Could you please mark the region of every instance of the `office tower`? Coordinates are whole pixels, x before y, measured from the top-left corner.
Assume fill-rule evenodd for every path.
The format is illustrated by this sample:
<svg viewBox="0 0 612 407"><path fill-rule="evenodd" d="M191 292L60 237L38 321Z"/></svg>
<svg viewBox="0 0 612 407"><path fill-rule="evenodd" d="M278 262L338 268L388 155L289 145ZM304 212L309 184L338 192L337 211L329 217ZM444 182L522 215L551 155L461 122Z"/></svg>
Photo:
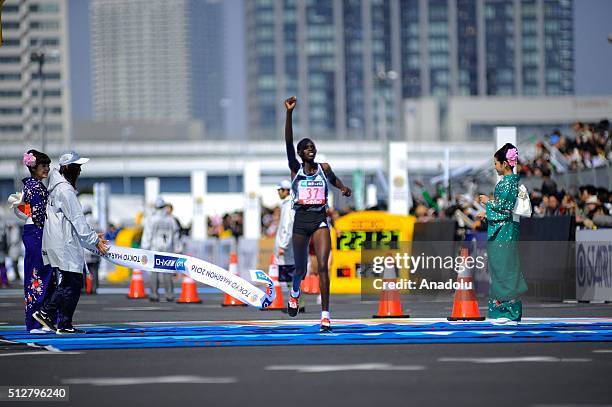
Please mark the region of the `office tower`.
<svg viewBox="0 0 612 407"><path fill-rule="evenodd" d="M178 0L169 2L165 0L92 0L90 5L93 96L93 118L98 121L155 121L160 120L177 121L202 120L211 135L219 135L224 127L224 79L223 13L222 2L210 0Z"/></svg>
<svg viewBox="0 0 612 407"><path fill-rule="evenodd" d="M63 0L43 0L34 2L30 1L7 0L2 7L3 44L0 48L0 142L15 141L44 149L47 142L70 143L70 101L69 86L70 80L68 51L67 2Z"/></svg>
<svg viewBox="0 0 612 407"><path fill-rule="evenodd" d="M443 116L445 98L450 96L525 95L573 95L573 33L572 0L255 0L246 2L249 122L253 139L277 137L284 118L283 98L295 94L299 100L295 120L296 134L333 139L374 139L385 140L402 138L399 129L402 99L432 97L440 99Z"/></svg>

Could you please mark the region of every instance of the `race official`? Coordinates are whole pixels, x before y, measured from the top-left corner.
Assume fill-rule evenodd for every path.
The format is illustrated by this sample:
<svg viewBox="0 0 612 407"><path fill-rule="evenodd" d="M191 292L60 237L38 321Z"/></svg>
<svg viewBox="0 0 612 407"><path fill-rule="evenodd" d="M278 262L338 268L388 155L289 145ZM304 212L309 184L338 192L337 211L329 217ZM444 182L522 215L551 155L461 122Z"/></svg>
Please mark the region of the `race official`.
<svg viewBox="0 0 612 407"><path fill-rule="evenodd" d="M145 223L144 225L141 243L141 248L148 250L176 253L180 253L182 249L180 239L180 231L176 221L171 214L171 210L172 206L160 197L156 200L155 207L155 211ZM173 283L173 273L166 273L150 272L150 278L151 292L150 301L155 302L159 301L159 279L161 279L164 286L165 297L168 302L174 302Z"/></svg>
<svg viewBox="0 0 612 407"><path fill-rule="evenodd" d="M277 263L279 271L279 281L287 283L290 289L295 269L295 263L293 254L292 235L295 211L292 208L292 200L290 195L291 183L287 180L283 180L277 186L277 192L281 200L280 209L281 207L280 217L275 240L274 253ZM300 303L300 311L304 313L304 305Z"/></svg>

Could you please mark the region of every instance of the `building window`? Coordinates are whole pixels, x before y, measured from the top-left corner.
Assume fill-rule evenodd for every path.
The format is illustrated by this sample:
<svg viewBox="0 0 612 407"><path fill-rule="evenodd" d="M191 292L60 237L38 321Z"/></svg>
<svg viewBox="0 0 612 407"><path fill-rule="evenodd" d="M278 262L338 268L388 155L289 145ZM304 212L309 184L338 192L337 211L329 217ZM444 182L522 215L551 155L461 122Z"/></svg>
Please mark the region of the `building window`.
<svg viewBox="0 0 612 407"><path fill-rule="evenodd" d="M62 113L62 109L60 106L57 106L53 107L45 107L45 113L48 114L60 114ZM34 107L32 110L32 111L34 114L38 114L39 113L39 109L38 107Z"/></svg>
<svg viewBox="0 0 612 407"><path fill-rule="evenodd" d="M0 56L0 63L4 63L8 64L15 63L20 63L21 59L19 56Z"/></svg>
<svg viewBox="0 0 612 407"><path fill-rule="evenodd" d="M0 97L13 98L19 98L22 96L22 92L19 90L0 90Z"/></svg>
<svg viewBox="0 0 612 407"><path fill-rule="evenodd" d="M23 130L23 126L21 125L0 125L0 131L5 132L20 132Z"/></svg>
<svg viewBox="0 0 612 407"><path fill-rule="evenodd" d="M20 108L0 108L0 115L21 115L22 113L22 109Z"/></svg>
<svg viewBox="0 0 612 407"><path fill-rule="evenodd" d="M17 13L19 10L19 5L6 5L2 6L2 13Z"/></svg>
<svg viewBox="0 0 612 407"><path fill-rule="evenodd" d="M42 42L40 38L30 38L30 45L33 46L41 45L44 46L59 46L59 39L55 38L42 38Z"/></svg>
<svg viewBox="0 0 612 407"><path fill-rule="evenodd" d="M61 77L59 72L45 72L43 75L44 79L47 80L59 80L60 78ZM36 72L32 74L32 79L34 79L38 80L40 76L38 73L39 72Z"/></svg>
<svg viewBox="0 0 612 407"><path fill-rule="evenodd" d="M46 97L60 97L61 95L61 90L57 89L46 89L45 91L44 89L43 96ZM34 89L32 92L32 96L38 96L38 89Z"/></svg>
<svg viewBox="0 0 612 407"><path fill-rule="evenodd" d="M59 12L59 5L56 3L43 3L39 4L31 4L28 9L32 12L38 12L42 13L49 12Z"/></svg>
<svg viewBox="0 0 612 407"><path fill-rule="evenodd" d="M52 123L48 124L44 124L46 125L44 127L46 132L61 132L63 128L62 124L56 123ZM32 127L34 131L39 131L39 124L34 124Z"/></svg>
<svg viewBox="0 0 612 407"><path fill-rule="evenodd" d="M58 30L59 28L59 22L55 21L34 21L30 22L30 28L36 30Z"/></svg>
<svg viewBox="0 0 612 407"><path fill-rule="evenodd" d="M6 46L6 47L13 46L18 47L20 44L20 39L19 39L8 38L3 40L3 47Z"/></svg>
<svg viewBox="0 0 612 407"><path fill-rule="evenodd" d="M0 73L0 81L17 81L21 80L21 74L17 73Z"/></svg>

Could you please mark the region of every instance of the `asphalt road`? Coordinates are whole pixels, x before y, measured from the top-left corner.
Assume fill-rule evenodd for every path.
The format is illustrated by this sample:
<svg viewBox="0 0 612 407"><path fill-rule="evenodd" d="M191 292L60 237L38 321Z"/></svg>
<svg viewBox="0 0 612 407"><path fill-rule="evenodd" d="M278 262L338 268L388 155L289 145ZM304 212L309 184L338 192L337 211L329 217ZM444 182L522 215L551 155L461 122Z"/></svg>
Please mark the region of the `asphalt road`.
<svg viewBox="0 0 612 407"><path fill-rule="evenodd" d="M595 406L612 405L612 342L583 343L436 344L384 345L300 346L89 350L74 352L52 352L22 345L0 344L0 385L69 385L70 402L44 404L91 406L126 405L133 406L188 405L224 406L309 406L318 405L351 406L440 405L463 406ZM131 300L120 294L83 296L75 318L75 323L92 324L155 321L176 321L281 319L288 318L279 312L264 312L249 308L229 309L220 307L221 295L202 294L203 304L188 305ZM572 304L526 301L525 314L531 317L612 317L612 304ZM364 303L356 296L334 296L331 315L337 318L366 318L376 311L376 303ZM405 310L415 317L445 317L450 311L451 301L415 297L404 303ZM22 323L22 299L11 292L0 290L0 324L13 325ZM300 318L315 319L319 316L314 297L309 297L306 314Z"/></svg>

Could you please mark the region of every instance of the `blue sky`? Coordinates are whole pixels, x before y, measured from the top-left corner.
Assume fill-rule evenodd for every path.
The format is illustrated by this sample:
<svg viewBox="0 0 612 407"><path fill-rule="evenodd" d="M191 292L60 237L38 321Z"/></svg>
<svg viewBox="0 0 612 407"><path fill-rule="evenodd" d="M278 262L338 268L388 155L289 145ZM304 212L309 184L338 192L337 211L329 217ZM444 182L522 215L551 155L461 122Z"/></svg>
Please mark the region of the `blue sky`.
<svg viewBox="0 0 612 407"><path fill-rule="evenodd" d="M575 54L575 89L577 95L612 95L612 43L608 42L607 38L612 32L612 0L574 0Z"/></svg>

